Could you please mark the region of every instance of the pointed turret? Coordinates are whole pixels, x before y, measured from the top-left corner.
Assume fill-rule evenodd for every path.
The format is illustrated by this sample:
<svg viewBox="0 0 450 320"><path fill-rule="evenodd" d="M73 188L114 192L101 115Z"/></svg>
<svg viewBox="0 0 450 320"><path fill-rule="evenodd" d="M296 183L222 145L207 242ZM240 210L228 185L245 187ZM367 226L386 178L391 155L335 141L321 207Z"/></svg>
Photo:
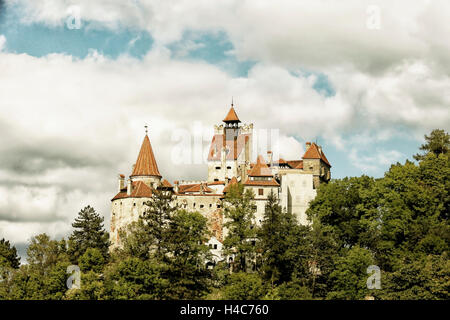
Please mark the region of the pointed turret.
<svg viewBox="0 0 450 320"><path fill-rule="evenodd" d="M161 177L158 168L154 155L150 141L147 134L146 134L139 153L137 160L132 173L131 177L138 176L150 176Z"/></svg>
<svg viewBox="0 0 450 320"><path fill-rule="evenodd" d="M232 104L230 109L227 115L223 121L223 122L228 123L239 123L241 122L238 117L234 108L233 104Z"/></svg>

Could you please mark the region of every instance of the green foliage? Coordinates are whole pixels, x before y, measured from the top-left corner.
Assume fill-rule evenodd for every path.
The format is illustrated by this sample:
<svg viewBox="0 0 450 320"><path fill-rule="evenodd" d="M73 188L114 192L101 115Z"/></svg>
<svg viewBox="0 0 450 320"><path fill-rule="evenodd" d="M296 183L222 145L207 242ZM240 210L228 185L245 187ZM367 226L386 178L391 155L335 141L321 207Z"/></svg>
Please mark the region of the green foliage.
<svg viewBox="0 0 450 320"><path fill-rule="evenodd" d="M312 295L308 287L303 285L298 281L292 281L290 282L285 282L276 288L277 292L277 298L281 300L312 300Z"/></svg>
<svg viewBox="0 0 450 320"><path fill-rule="evenodd" d="M343 256L338 259L335 265L335 270L331 273L330 278L332 282L331 290L328 295L328 298L333 299L344 299L348 300L363 299L369 292L367 285L368 274L367 273L367 269L370 265L374 265L374 259L371 252L369 250L356 246L351 249Z"/></svg>
<svg viewBox="0 0 450 320"><path fill-rule="evenodd" d="M148 207L143 215L143 225L145 229L146 235L149 239L150 245L149 249L154 251L154 254L157 259L162 259L166 253L165 249L165 238L168 227L173 214L178 210L178 207L173 205L174 196L170 192L154 190L152 199L146 203L147 207Z"/></svg>
<svg viewBox="0 0 450 320"><path fill-rule="evenodd" d="M166 291L170 285L169 281L162 276L167 271L167 267L163 264L149 260L143 261L137 258L130 257L110 267L105 273L105 286L109 298L114 299L131 299L135 300L144 299L164 299Z"/></svg>
<svg viewBox="0 0 450 320"><path fill-rule="evenodd" d="M297 267L299 260L302 260L305 254L306 240L306 229L298 225L295 216L282 210L277 198L275 194L271 193L268 197L268 201L265 208L265 212L261 226L258 231L258 250L260 253L261 267L260 269L263 275L264 279L270 281L272 285L288 281L290 281L292 274Z"/></svg>
<svg viewBox="0 0 450 320"><path fill-rule="evenodd" d="M88 206L79 212L78 216L72 224L73 230L72 234L69 238L69 251L72 263L77 263L79 257L83 255L88 248L98 248L106 260L108 258L109 236L105 230L103 225L104 219L92 207Z"/></svg>
<svg viewBox="0 0 450 320"><path fill-rule="evenodd" d="M0 267L7 268L12 268L16 269L19 268L20 264L20 258L17 254L17 249L13 246L11 246L10 242L6 240L4 238L0 240Z"/></svg>
<svg viewBox="0 0 450 320"><path fill-rule="evenodd" d="M79 258L79 262L78 264L81 270L81 271L85 272L92 271L96 273L101 273L105 264L105 260L101 252L98 248L88 248L84 254Z"/></svg>
<svg viewBox="0 0 450 320"><path fill-rule="evenodd" d="M102 275L97 273L94 271L90 271L86 272L81 272L81 289L71 289L66 292L65 297L66 300L102 300L108 298L103 279Z"/></svg>
<svg viewBox="0 0 450 320"><path fill-rule="evenodd" d="M59 262L69 262L69 257L67 253L67 248L66 241L63 239L59 241L55 240L51 240L49 236L45 233L36 236L32 238L27 250L27 254L28 256L27 260L31 268L36 271L40 274L47 274L51 268L55 266Z"/></svg>
<svg viewBox="0 0 450 320"><path fill-rule="evenodd" d="M225 197L224 214L226 221L223 226L228 229L228 234L224 241L224 251L226 255L235 254L233 266L233 271L246 271L251 265L251 261L254 261L256 256L255 247L252 243L256 237L256 229L254 223L254 214L256 209L253 203L254 195L251 190L245 190L241 183L236 185L231 185Z"/></svg>
<svg viewBox="0 0 450 320"><path fill-rule="evenodd" d="M233 273L230 277L227 285L223 289L223 298L230 300L255 300L262 299L265 295L265 288L262 280L257 274L253 273L237 272L239 273Z"/></svg>
<svg viewBox="0 0 450 320"><path fill-rule="evenodd" d="M377 297L381 299L398 300L396 299L410 300L439 299L448 300L450 296L448 291L450 287L450 261L447 253L440 255L406 254L398 260L394 271L390 273L382 273L382 290L377 293Z"/></svg>
<svg viewBox="0 0 450 320"><path fill-rule="evenodd" d="M210 258L210 253L208 247L204 244L208 241L207 232L207 219L197 212L189 212L182 210L177 210L173 216L166 231L165 242L166 246L165 251L169 253L164 260L167 263L168 269L167 275L171 284L167 293L169 299L195 299L204 296L208 291L210 275L204 263Z"/></svg>
<svg viewBox="0 0 450 320"><path fill-rule="evenodd" d="M346 178L339 180L333 180L328 184L321 185L317 196L311 203L307 213L312 220L316 219L323 224L331 227L339 240L340 248L357 245L373 247L379 233L380 217L377 207L378 201L378 197L372 191L376 183L374 179L366 176L354 178Z"/></svg>
<svg viewBox="0 0 450 320"><path fill-rule="evenodd" d="M450 148L450 135L443 130L439 129L434 129L429 136L425 135L426 144L421 145L420 150L425 151L425 155L418 154L414 155L414 158L419 161L424 159L428 153L432 153L438 156L442 154L447 156Z"/></svg>

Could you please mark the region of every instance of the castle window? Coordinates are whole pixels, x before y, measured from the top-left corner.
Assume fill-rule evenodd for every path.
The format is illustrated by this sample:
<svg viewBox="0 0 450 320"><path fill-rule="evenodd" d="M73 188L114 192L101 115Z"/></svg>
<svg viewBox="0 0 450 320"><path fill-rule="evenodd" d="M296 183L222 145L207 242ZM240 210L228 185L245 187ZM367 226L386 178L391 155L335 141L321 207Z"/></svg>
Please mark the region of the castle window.
<svg viewBox="0 0 450 320"><path fill-rule="evenodd" d="M193 207L195 208L196 204L197 203L193 203Z"/></svg>
<svg viewBox="0 0 450 320"><path fill-rule="evenodd" d="M217 249L217 244L214 244L214 249Z"/></svg>
<svg viewBox="0 0 450 320"><path fill-rule="evenodd" d="M217 178L215 178L214 181L219 181L219 179Z"/></svg>
<svg viewBox="0 0 450 320"><path fill-rule="evenodd" d="M136 206L136 203L133 203L133 206Z"/></svg>
<svg viewBox="0 0 450 320"><path fill-rule="evenodd" d="M204 206L205 205L200 205L200 208L203 208Z"/></svg>
<svg viewBox="0 0 450 320"><path fill-rule="evenodd" d="M212 206L212 204L209 204L210 209Z"/></svg>
<svg viewBox="0 0 450 320"><path fill-rule="evenodd" d="M231 169L231 166L227 166L227 169Z"/></svg>
<svg viewBox="0 0 450 320"><path fill-rule="evenodd" d="M216 166L215 168L216 170L220 170L222 168L220 166Z"/></svg>
<svg viewBox="0 0 450 320"><path fill-rule="evenodd" d="M258 195L262 196L263 194L264 196L264 190L262 189L258 189Z"/></svg>
<svg viewBox="0 0 450 320"><path fill-rule="evenodd" d="M217 208L220 208L220 205L218 203Z"/></svg>

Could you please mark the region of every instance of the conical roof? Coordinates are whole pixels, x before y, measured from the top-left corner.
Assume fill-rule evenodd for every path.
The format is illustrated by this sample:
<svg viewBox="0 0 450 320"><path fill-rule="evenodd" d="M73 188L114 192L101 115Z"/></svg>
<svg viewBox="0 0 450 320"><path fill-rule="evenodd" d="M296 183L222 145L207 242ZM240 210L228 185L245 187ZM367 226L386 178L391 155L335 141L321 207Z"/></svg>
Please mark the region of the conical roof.
<svg viewBox="0 0 450 320"><path fill-rule="evenodd" d="M142 144L136 163L131 176L156 176L161 177L161 174L159 172L152 148L148 135L146 135Z"/></svg>
<svg viewBox="0 0 450 320"><path fill-rule="evenodd" d="M224 122L241 122L238 117L233 106L234 105L232 105L227 115L223 121Z"/></svg>

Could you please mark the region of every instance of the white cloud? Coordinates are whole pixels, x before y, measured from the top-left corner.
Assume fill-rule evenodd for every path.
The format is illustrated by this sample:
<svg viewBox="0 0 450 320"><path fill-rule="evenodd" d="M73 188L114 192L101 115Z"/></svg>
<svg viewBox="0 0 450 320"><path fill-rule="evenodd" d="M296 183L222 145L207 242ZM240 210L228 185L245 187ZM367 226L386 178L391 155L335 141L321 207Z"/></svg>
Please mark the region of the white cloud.
<svg viewBox="0 0 450 320"><path fill-rule="evenodd" d="M322 69L332 66L352 65L361 70L377 72L408 59L431 57L448 70L448 56L449 44L446 40L449 30L447 19L450 8L450 3L445 0L430 1L426 0L408 1L370 0L326 1L300 0L283 0L275 2L270 0L237 1L219 0L215 1L199 0L166 1L146 0L135 1L105 0L94 1L84 0L36 0L32 1L20 0L8 0L9 3L18 3L26 10L22 18L26 22L41 22L61 26L67 18L67 8L73 5L80 6L81 18L96 25L118 28L126 26L148 30L159 45L182 39L183 32L187 30L210 31L225 31L234 45L236 54L241 58L249 59L296 68L303 67ZM377 31L367 28L368 13L367 9L370 4L380 7L381 28Z"/></svg>
<svg viewBox="0 0 450 320"><path fill-rule="evenodd" d="M367 174L372 174L378 171L383 171L384 168L389 165L403 160L407 157L396 150L390 150L378 149L374 156L369 156L359 153L356 148L352 148L349 155L349 158L352 164L363 172Z"/></svg>
<svg viewBox="0 0 450 320"><path fill-rule="evenodd" d="M6 41L6 37L5 36L0 34L0 52L4 49Z"/></svg>

